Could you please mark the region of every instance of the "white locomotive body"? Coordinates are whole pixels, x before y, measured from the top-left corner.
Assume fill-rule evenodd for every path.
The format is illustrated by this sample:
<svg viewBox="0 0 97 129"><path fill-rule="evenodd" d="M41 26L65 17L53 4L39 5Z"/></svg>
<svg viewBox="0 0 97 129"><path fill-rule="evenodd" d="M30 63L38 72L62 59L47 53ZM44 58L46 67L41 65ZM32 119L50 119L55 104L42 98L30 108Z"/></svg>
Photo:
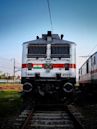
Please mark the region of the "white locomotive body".
<svg viewBox="0 0 97 129"><path fill-rule="evenodd" d="M60 95L62 90L63 94L65 92L71 92L76 81L76 44L73 42L67 41L62 39L63 37L63 35L62 34L60 38L58 34L53 34L49 31L48 30L48 34L43 34L41 39L37 35L37 39L23 43L22 63L22 74L21 81L22 79L23 88L25 92L30 92L35 90L35 91L39 92L39 94L43 95L47 93L50 94L52 94L56 92L60 92Z"/></svg>
<svg viewBox="0 0 97 129"><path fill-rule="evenodd" d="M97 89L97 52L94 53L94 54L89 57L87 61L83 64L79 70L79 80L80 88L85 90L85 89L89 91L90 89L90 91L93 90Z"/></svg>

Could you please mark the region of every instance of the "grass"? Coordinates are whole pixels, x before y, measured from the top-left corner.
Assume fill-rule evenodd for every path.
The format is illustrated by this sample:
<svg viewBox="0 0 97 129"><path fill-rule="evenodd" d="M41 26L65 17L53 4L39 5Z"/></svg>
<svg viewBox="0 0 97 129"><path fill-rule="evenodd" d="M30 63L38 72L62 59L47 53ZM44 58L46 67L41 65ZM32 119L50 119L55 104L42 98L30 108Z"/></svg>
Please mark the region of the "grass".
<svg viewBox="0 0 97 129"><path fill-rule="evenodd" d="M0 91L0 117L6 117L11 116L15 114L16 114L17 111L20 110L21 105L22 101L21 96L20 98L21 94L17 91Z"/></svg>

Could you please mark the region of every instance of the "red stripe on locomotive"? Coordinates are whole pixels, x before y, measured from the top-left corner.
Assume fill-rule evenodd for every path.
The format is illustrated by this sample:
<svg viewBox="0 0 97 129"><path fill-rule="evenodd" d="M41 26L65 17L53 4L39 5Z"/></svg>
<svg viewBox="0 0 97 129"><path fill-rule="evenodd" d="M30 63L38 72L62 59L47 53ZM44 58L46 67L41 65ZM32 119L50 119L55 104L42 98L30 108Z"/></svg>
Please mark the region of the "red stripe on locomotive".
<svg viewBox="0 0 97 129"><path fill-rule="evenodd" d="M53 68L65 68L65 64L53 64ZM75 69L76 68L76 64L69 64L69 68L74 68ZM26 64L22 64L22 68L27 68L28 65ZM43 69L45 64L33 64L32 64L32 68L33 66L34 65L42 65L42 67Z"/></svg>

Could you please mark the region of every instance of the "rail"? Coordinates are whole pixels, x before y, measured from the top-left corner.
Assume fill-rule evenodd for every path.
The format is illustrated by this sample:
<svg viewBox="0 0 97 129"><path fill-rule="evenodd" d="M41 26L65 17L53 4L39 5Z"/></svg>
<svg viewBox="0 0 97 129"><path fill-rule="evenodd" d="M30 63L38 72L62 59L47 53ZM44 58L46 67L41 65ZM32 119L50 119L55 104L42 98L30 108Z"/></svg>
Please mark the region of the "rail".
<svg viewBox="0 0 97 129"><path fill-rule="evenodd" d="M55 107L50 107L50 105L48 110L47 110L45 105L45 108L41 108L43 107L41 106L35 109L34 108L31 110L25 110L19 115L19 119L18 117L16 124L15 122L15 129L27 129L36 128L34 129L43 128L41 129L47 128L51 128L55 129L57 128L64 129L62 128L67 129L65 128L74 129L85 129L85 128L82 122L82 118L81 114L75 111L73 106L69 105L70 106L62 106L54 105ZM57 106L59 107L57 109L56 106Z"/></svg>

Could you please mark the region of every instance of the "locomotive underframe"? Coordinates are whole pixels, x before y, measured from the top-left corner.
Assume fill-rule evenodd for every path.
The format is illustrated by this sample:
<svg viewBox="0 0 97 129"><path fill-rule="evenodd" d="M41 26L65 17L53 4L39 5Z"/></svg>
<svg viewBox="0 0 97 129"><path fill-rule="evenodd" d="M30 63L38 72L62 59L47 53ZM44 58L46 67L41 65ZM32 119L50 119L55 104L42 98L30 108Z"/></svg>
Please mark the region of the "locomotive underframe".
<svg viewBox="0 0 97 129"><path fill-rule="evenodd" d="M28 83L27 82L32 84L33 88L31 92L34 92L34 94L36 93L37 95L37 93L41 95L42 96L49 95L53 96L51 95L55 96L53 95L60 97L66 96L68 93L64 91L63 86L64 88L64 84L68 83L72 84L74 90L74 84L76 83L76 79L74 78L62 78L58 79L54 78L36 78L28 77L30 78L23 77L22 77L21 81L22 79L22 84ZM69 88L69 86L67 90L71 90Z"/></svg>

